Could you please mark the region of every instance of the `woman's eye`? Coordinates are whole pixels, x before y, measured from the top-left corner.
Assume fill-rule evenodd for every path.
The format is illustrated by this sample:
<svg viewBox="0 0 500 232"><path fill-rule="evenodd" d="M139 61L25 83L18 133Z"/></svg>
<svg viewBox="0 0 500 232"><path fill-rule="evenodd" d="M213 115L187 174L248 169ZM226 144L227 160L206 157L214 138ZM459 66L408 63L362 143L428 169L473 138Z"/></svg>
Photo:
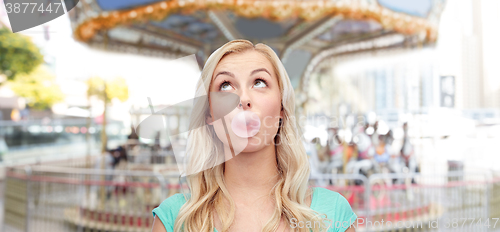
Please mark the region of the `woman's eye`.
<svg viewBox="0 0 500 232"><path fill-rule="evenodd" d="M224 81L221 85L220 83L219 90L222 91L227 91L232 89L232 87L229 81ZM267 84L265 80L261 79L257 79L254 86L258 88L262 88L267 87Z"/></svg>
<svg viewBox="0 0 500 232"><path fill-rule="evenodd" d="M220 90L226 91L224 90L230 90L231 85L230 84L230 83L226 81L224 82L220 85Z"/></svg>
<svg viewBox="0 0 500 232"><path fill-rule="evenodd" d="M256 82L256 87L260 88L268 86L267 85L265 81L261 79L257 79Z"/></svg>

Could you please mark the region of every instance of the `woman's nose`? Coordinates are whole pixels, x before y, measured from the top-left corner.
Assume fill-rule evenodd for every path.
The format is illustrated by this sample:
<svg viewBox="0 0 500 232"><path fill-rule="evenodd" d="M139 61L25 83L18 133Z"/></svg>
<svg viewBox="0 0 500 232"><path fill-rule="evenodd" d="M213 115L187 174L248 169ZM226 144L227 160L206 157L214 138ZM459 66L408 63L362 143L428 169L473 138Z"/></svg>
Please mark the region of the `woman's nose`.
<svg viewBox="0 0 500 232"><path fill-rule="evenodd" d="M251 103L250 102L244 103L245 102L240 102L239 107L243 109L246 109L251 108Z"/></svg>
<svg viewBox="0 0 500 232"><path fill-rule="evenodd" d="M245 110L251 108L252 106L252 102L251 104L250 98L247 94L243 92L240 96L240 104L239 102L238 107Z"/></svg>

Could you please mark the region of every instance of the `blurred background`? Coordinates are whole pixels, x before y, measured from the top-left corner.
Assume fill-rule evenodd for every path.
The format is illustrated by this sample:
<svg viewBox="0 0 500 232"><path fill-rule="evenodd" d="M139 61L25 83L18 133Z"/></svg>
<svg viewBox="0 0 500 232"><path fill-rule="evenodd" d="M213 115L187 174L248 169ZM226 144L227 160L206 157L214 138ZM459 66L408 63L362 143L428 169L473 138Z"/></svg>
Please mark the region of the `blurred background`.
<svg viewBox="0 0 500 232"><path fill-rule="evenodd" d="M500 0L267 0L211 1L165 0L74 0L75 7L62 16L39 26L13 34L4 2L0 1L0 142L0 220L2 231L150 231L152 219L151 210L173 193L190 191L179 176L173 149L177 144L185 144L185 137L171 138L186 129L190 111L178 103L193 97L188 86L194 85L205 62L210 54L228 41L241 38L271 46L285 65L296 93L296 114L311 167L311 185L326 187L345 196L358 216L358 231L500 231L497 223L500 213L500 152L496 149L500 141L500 34ZM149 119L152 113L167 108L157 131L140 132L140 123Z"/></svg>

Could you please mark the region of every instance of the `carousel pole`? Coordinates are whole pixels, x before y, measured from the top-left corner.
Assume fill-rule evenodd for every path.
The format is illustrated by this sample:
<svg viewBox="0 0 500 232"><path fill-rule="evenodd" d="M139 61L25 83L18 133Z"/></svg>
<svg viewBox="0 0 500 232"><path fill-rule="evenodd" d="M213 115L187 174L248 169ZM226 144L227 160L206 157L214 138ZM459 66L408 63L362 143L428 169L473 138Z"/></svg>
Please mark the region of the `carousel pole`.
<svg viewBox="0 0 500 232"><path fill-rule="evenodd" d="M101 170L105 170L105 165L107 153L107 140L106 129L107 121L106 117L107 111L107 103L108 99L106 91L107 93L107 87L106 82L104 82L104 89L103 93L104 103L104 108L102 125L101 136L101 161L100 166ZM102 185L101 184L100 193L100 207L98 207L102 210L104 209L106 194L106 186ZM105 175L101 175L101 178L100 178L103 183L105 182Z"/></svg>
<svg viewBox="0 0 500 232"><path fill-rule="evenodd" d="M105 169L105 165L107 152L107 137L106 133L107 119L106 120L107 112L108 100L107 91L108 85L107 87L106 81L103 81L103 97L104 107L102 124L101 137L101 158L100 169L103 170ZM101 184L100 191L100 200L99 209L104 210L105 201L106 193L106 186L102 185ZM108 43L108 38L107 33L104 33L104 46L106 50ZM101 175L101 178L100 178L103 183L105 182L105 175Z"/></svg>
<svg viewBox="0 0 500 232"><path fill-rule="evenodd" d="M88 114L86 125L87 129L86 138L87 148L86 161L85 168L89 169L90 167L91 148L90 136L89 129L91 126L91 119L92 121L91 115L91 111L90 98L88 95L87 97L89 104L87 107L89 112L89 116Z"/></svg>
<svg viewBox="0 0 500 232"><path fill-rule="evenodd" d="M87 94L88 106L89 116L88 114L86 126L87 128L87 132L85 136L86 137L87 151L85 162L85 166L86 170L91 168L90 162L91 164L90 158L91 160L91 144L90 139L91 141L89 129L90 131L92 117L91 112L92 107L91 106L90 99L90 95ZM84 199L89 200L90 198L90 187L89 185L85 185L86 198ZM85 175L85 180L87 181L91 180L89 175Z"/></svg>

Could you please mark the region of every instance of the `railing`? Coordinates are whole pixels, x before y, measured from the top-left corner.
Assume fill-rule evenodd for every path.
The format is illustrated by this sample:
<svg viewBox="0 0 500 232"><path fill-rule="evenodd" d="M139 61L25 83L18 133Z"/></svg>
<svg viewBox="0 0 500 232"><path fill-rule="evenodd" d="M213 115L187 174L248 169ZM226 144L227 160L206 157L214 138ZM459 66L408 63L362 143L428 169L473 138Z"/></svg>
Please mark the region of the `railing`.
<svg viewBox="0 0 500 232"><path fill-rule="evenodd" d="M324 187L340 193L347 199L354 211L359 217L354 224L357 231L500 231L500 173L489 171L479 171L471 172L455 171L444 174L407 174L403 173L395 174L375 174L368 178L358 175L323 175L310 180L312 185Z"/></svg>
<svg viewBox="0 0 500 232"><path fill-rule="evenodd" d="M7 171L5 199L5 223L8 231L83 231L87 228L100 231L128 231L130 227L135 231L151 231L151 210L167 197L167 185L164 177L158 173L135 171L99 170L70 168L51 166L28 166L24 168L12 168Z"/></svg>
<svg viewBox="0 0 500 232"><path fill-rule="evenodd" d="M150 231L152 219L151 210L172 194L179 192L188 192L187 185L180 185L178 176L164 174L152 171L134 171L100 170L51 166L26 166L9 168L6 175L5 198L5 227L3 231ZM500 174L489 171L458 172L431 175L417 174L375 174L367 178L362 175L322 175L310 180L310 185L324 187L340 193L346 198L359 218L354 224L357 231L500 231L500 222L496 223L500 217Z"/></svg>

